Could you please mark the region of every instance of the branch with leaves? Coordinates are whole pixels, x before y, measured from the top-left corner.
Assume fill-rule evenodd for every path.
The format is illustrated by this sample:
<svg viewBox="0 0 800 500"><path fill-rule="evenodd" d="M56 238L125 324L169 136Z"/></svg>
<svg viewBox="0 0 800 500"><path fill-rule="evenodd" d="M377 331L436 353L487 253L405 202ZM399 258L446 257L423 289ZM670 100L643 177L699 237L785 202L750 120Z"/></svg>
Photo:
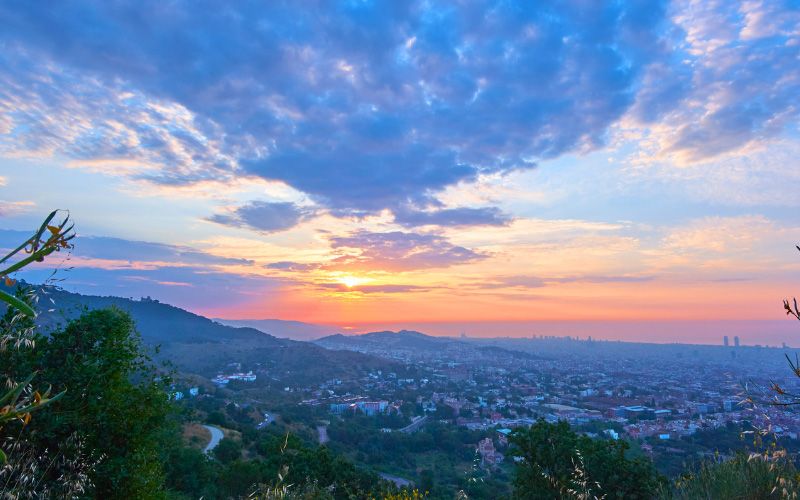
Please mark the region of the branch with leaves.
<svg viewBox="0 0 800 500"><path fill-rule="evenodd" d="M9 287L15 285L15 280L11 278L12 274L35 262L41 262L52 253L72 248L71 240L75 237L74 226L71 222L67 213L60 222L53 222L61 211L57 210L50 213L33 235L0 259L0 279ZM0 394L0 429L9 422L18 421L27 426L31 418L31 413L44 407L62 397L65 391L51 397L49 388L42 393L31 388L31 383L35 376L35 372L20 382L8 381L9 387L5 393ZM36 313L32 306L21 298L0 289L0 300L24 317L34 318ZM7 458L4 452L0 449L0 464L5 463ZM0 350L5 349L5 344L0 342ZM19 259L11 263L15 256Z"/></svg>
<svg viewBox="0 0 800 500"><path fill-rule="evenodd" d="M72 248L71 240L75 237L74 226L70 222L68 213L60 223L53 224L53 221L60 211L56 210L49 214L36 233L13 250L0 259L0 265L7 266L0 270L0 279L5 281L6 286L13 286L15 282L10 275L35 262L41 262L49 255L60 250ZM34 317L36 313L32 307L10 293L0 290L0 300L15 308L27 316ZM8 263L12 258L19 255L28 255L12 264Z"/></svg>

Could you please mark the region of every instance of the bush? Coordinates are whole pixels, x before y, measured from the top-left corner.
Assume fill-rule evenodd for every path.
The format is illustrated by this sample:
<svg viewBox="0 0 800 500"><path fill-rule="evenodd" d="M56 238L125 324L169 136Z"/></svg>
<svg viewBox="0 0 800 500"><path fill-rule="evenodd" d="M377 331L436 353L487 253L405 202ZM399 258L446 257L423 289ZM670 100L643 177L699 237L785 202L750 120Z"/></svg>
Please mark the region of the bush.
<svg viewBox="0 0 800 500"><path fill-rule="evenodd" d="M782 452L770 456L766 455L737 453L732 459L724 461L708 461L703 463L696 472L682 475L670 489L663 489L659 497L665 499L692 499L705 498L714 499L718 498L735 499L765 499L794 498L800 491L797 484L797 472L791 461Z"/></svg>

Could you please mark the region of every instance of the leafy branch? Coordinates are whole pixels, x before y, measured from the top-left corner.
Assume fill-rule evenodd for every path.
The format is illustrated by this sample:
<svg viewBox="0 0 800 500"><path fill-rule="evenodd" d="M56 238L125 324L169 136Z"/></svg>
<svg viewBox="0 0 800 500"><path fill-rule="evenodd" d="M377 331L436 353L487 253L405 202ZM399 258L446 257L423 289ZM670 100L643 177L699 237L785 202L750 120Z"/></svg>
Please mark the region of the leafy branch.
<svg viewBox="0 0 800 500"><path fill-rule="evenodd" d="M0 259L0 279L10 288L16 282L9 276L35 262L42 262L48 256L57 251L72 248L71 240L75 237L74 228L67 213L60 222L54 222L59 210L50 213L33 235ZM63 397L65 390L51 397L49 388L42 393L32 389L30 385L36 374L34 371L21 382L7 381L9 387L5 393L0 394L0 428L13 421L20 421L24 427L30 422L32 413ZM5 302L10 308L18 311L23 317L34 318L36 313L33 307L20 298L0 289L0 301ZM5 464L7 460L6 453L0 450L0 465ZM5 343L0 341L0 350L5 349ZM13 257L19 257L16 261L12 262Z"/></svg>
<svg viewBox="0 0 800 500"><path fill-rule="evenodd" d="M0 265L7 266L0 270L0 280L5 280L6 286L12 286L15 282L9 275L35 262L41 262L49 255L60 250L72 248L71 240L75 237L74 226L70 221L68 213L60 223L53 224L53 221L60 211L56 210L48 215L39 228L36 233L13 250L0 259ZM34 317L36 313L33 308L22 300L0 289L0 300L29 317ZM28 255L10 265L9 260L18 255Z"/></svg>

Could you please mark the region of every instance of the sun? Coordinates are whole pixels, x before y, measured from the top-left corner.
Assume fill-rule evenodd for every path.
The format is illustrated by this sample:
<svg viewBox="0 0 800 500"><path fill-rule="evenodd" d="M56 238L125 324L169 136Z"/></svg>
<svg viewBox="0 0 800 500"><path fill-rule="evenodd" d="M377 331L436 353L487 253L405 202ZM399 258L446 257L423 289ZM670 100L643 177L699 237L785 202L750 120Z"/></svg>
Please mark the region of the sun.
<svg viewBox="0 0 800 500"><path fill-rule="evenodd" d="M372 281L368 278L359 277L351 275L346 275L337 278L337 280L348 288L350 288Z"/></svg>

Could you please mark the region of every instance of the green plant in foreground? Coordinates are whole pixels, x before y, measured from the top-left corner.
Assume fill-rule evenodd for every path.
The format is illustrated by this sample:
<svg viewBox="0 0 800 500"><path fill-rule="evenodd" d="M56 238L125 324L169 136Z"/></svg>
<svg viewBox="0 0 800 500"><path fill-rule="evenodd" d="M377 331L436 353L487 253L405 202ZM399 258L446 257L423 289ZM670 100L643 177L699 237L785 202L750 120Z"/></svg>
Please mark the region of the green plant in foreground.
<svg viewBox="0 0 800 500"><path fill-rule="evenodd" d="M59 211L55 210L49 214L36 233L13 250L0 259L0 265L6 264L5 268L0 270L0 279L4 279L7 286L11 286L15 283L9 276L14 273L35 262L42 262L46 256L58 251L71 248L70 242L75 236L74 225L70 223L68 214L58 225L51 224ZM32 307L21 299L0 289L0 300L13 307L28 317L34 317L36 313ZM12 264L6 263L21 252L29 255Z"/></svg>
<svg viewBox="0 0 800 500"><path fill-rule="evenodd" d="M9 276L35 262L41 262L53 252L71 248L70 241L76 236L67 214L59 224L53 222L59 211L53 211L48 215L35 233L16 248L0 259L0 265L6 266L0 270L0 280L4 280L6 286L13 286L16 282ZM30 384L35 376L35 371L21 381L7 380L5 385L9 388L0 395L0 428L16 419L26 425L30 422L32 412L42 408L63 396L65 391L51 397L49 388L42 393L31 389ZM10 309L9 315L15 310L19 312L13 315L11 323L18 323L22 318L33 319L36 314L32 306L23 299L0 289L0 301L5 302ZM0 342L0 353L8 348L10 336L4 335ZM5 464L7 459L5 452L0 448L0 465ZM17 255L27 255L13 263L9 261ZM17 342L14 347L19 348L21 343Z"/></svg>

